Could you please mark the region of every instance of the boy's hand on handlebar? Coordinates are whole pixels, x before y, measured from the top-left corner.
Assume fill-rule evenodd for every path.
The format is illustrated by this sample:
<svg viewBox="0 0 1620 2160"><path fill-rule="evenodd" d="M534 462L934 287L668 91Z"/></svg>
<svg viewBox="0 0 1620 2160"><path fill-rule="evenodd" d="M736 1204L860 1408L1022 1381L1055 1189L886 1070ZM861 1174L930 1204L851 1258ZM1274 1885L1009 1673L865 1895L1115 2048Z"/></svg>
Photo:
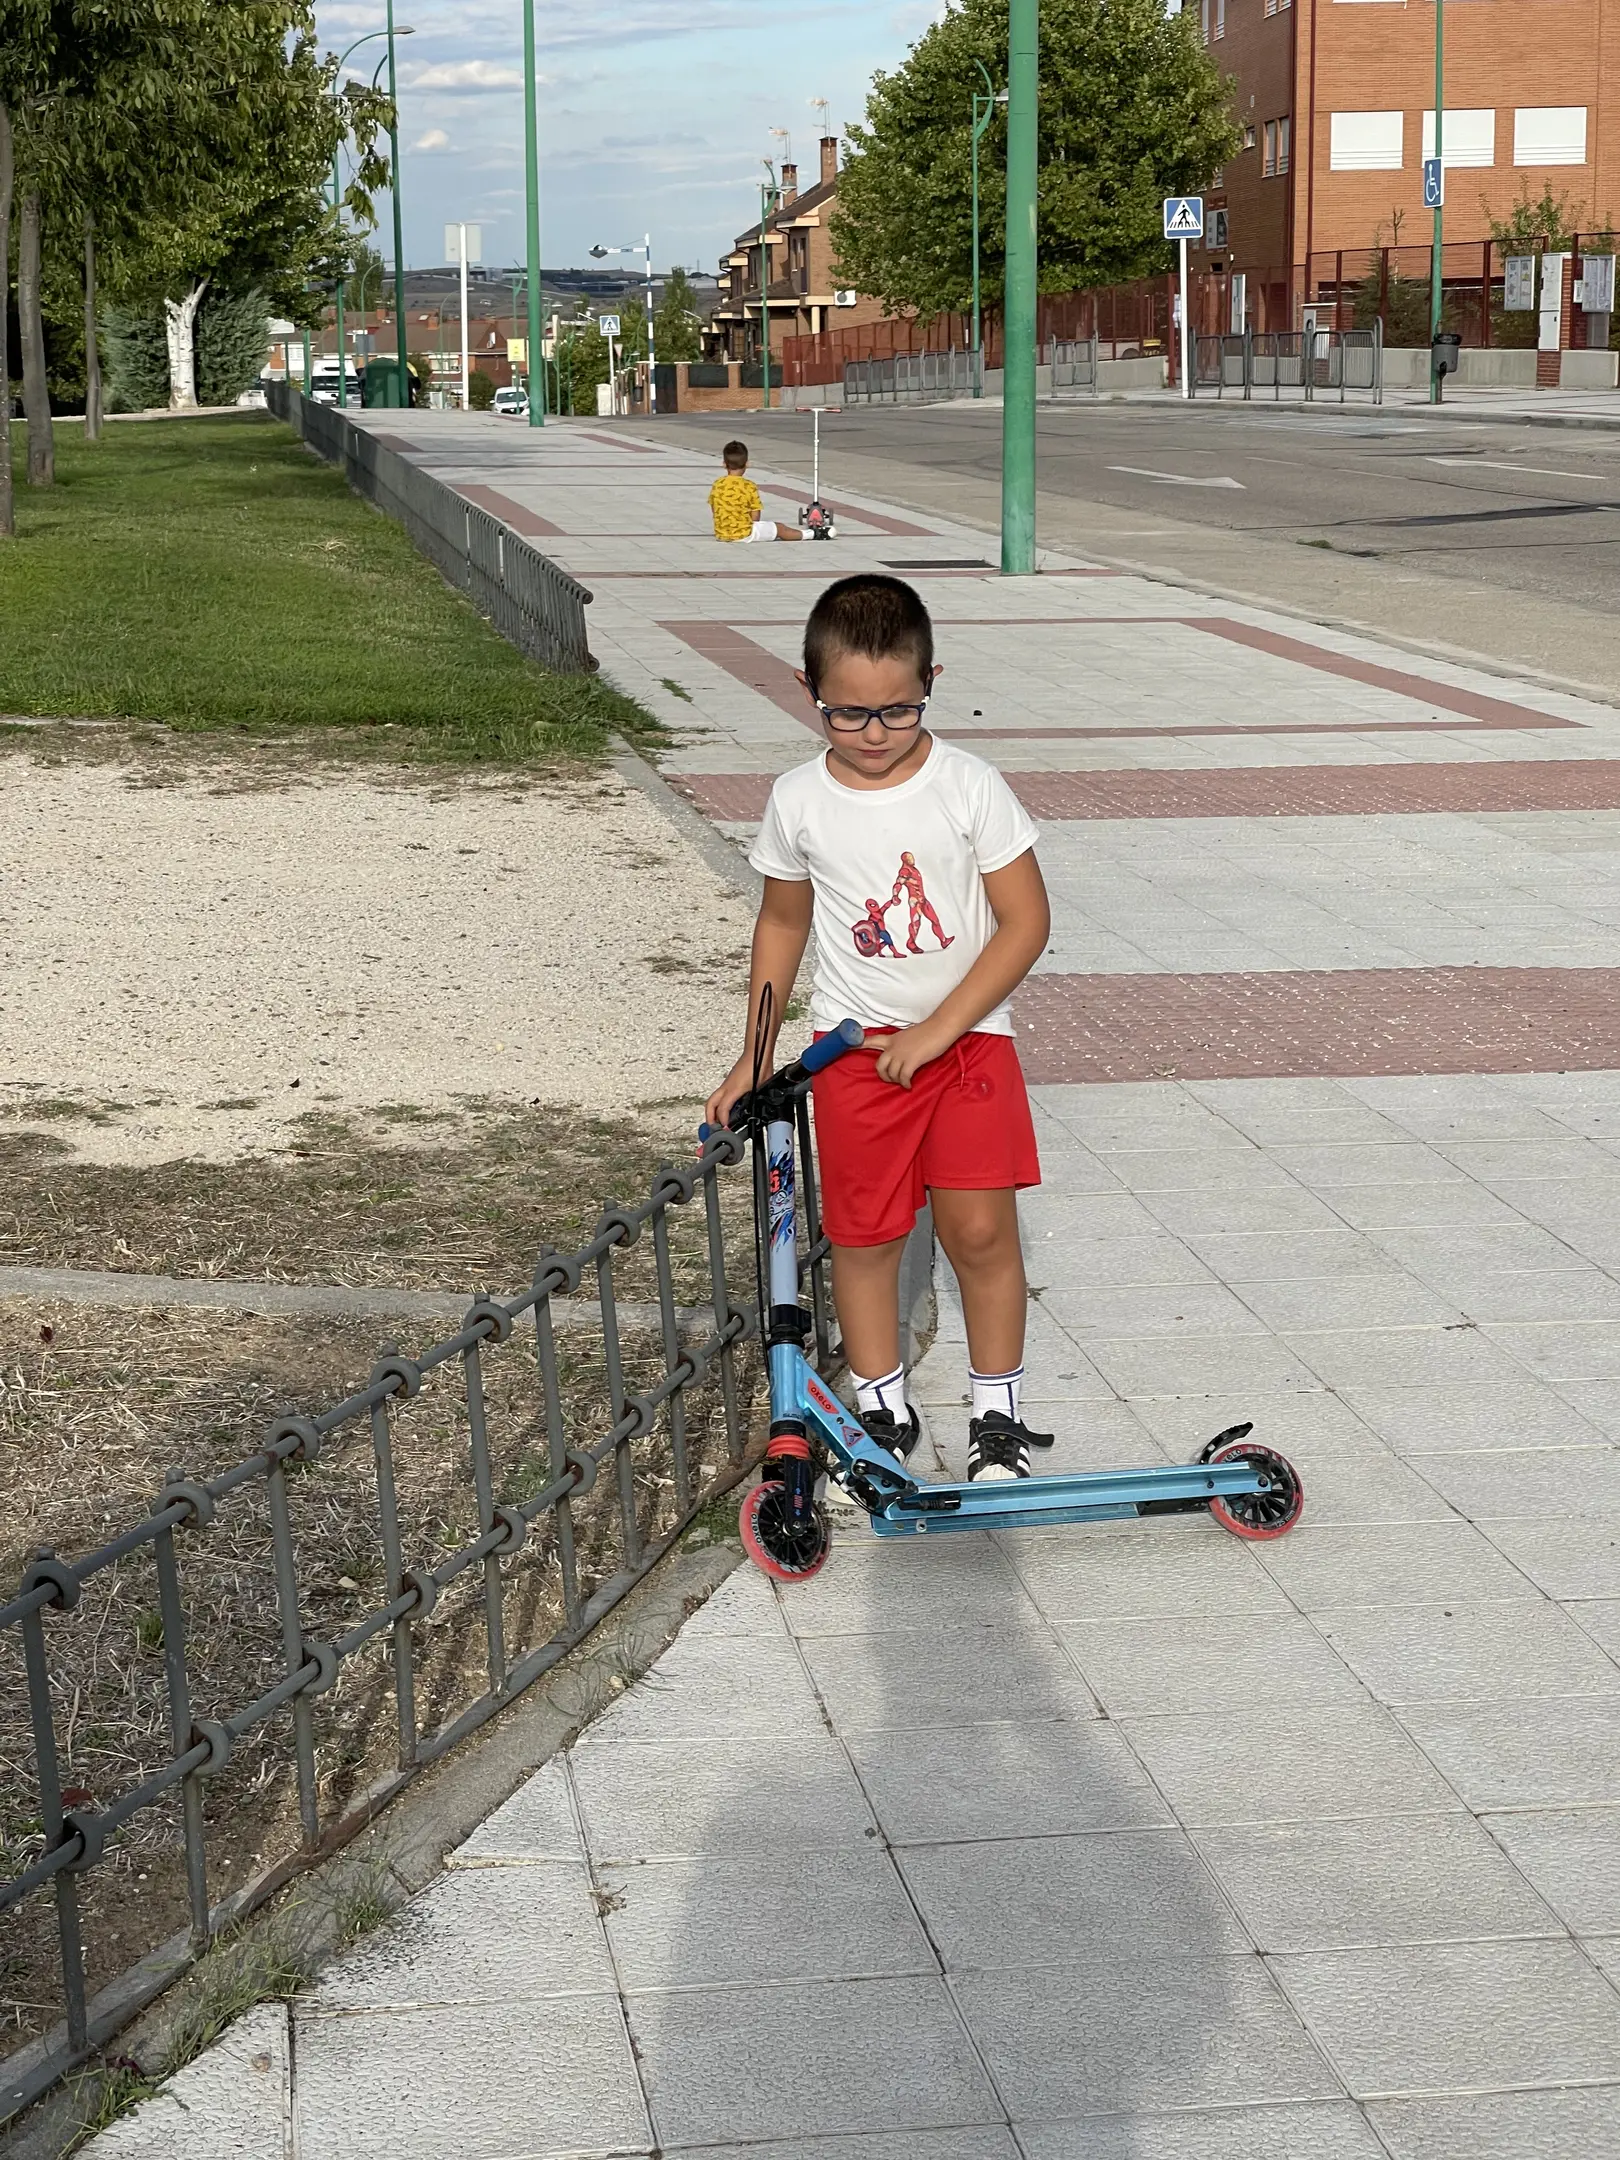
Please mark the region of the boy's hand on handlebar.
<svg viewBox="0 0 1620 2160"><path fill-rule="evenodd" d="M909 1089L918 1070L945 1052L955 1038L942 1036L926 1022L897 1033L887 1040L876 1059L876 1072L881 1079Z"/></svg>
<svg viewBox="0 0 1620 2160"><path fill-rule="evenodd" d="M712 1093L706 1104L705 1119L710 1126L726 1126L737 1103L751 1091L755 1061L751 1053L745 1053L735 1064L719 1088Z"/></svg>

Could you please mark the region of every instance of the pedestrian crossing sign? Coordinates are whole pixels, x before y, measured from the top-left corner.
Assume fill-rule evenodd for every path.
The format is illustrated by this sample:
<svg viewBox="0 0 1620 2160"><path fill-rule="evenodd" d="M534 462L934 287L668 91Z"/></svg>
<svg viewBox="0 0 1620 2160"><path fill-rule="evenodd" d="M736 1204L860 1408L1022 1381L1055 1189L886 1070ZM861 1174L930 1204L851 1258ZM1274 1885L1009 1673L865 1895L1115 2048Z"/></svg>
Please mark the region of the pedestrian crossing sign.
<svg viewBox="0 0 1620 2160"><path fill-rule="evenodd" d="M1172 197L1163 200L1163 235L1168 240L1202 240L1204 233L1204 205L1201 197Z"/></svg>

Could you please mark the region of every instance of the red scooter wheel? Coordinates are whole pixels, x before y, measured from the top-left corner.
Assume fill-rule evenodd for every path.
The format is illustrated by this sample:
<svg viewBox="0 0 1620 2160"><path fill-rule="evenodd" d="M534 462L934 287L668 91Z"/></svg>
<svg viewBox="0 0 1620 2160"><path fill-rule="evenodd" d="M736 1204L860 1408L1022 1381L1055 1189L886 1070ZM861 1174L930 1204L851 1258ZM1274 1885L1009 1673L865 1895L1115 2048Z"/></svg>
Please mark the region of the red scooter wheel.
<svg viewBox="0 0 1620 2160"><path fill-rule="evenodd" d="M739 1512L739 1528L744 1548L756 1565L767 1575L784 1582L804 1582L823 1568L830 1553L830 1526L824 1508L816 1506L808 1523L789 1523L784 1505L783 1487L778 1480L765 1480L753 1487L744 1497Z"/></svg>
<svg viewBox="0 0 1620 2160"><path fill-rule="evenodd" d="M1301 1480L1291 1464L1274 1450L1239 1440L1217 1450L1209 1459L1212 1465L1246 1461L1271 1479L1270 1489L1264 1492L1218 1496L1208 1502L1211 1516L1234 1535L1259 1542L1283 1536L1297 1524L1303 1512L1304 1496Z"/></svg>

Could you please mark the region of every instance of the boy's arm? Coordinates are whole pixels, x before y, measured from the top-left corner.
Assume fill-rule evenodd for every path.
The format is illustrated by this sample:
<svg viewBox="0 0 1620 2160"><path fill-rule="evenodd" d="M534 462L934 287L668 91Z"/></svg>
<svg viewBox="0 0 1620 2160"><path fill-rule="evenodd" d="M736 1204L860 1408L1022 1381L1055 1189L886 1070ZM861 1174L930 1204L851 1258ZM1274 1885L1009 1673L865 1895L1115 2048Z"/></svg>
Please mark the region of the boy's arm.
<svg viewBox="0 0 1620 2160"><path fill-rule="evenodd" d="M1050 911L1046 888L1032 848L1001 868L984 874L984 884L998 928L966 976L927 1019L891 1037L875 1063L879 1077L908 1088L917 1069L941 1055L1005 999L1025 977L1045 947L1050 930Z"/></svg>
<svg viewBox="0 0 1620 2160"><path fill-rule="evenodd" d="M721 1086L710 1096L705 1113L710 1125L724 1124L737 1101L752 1085L754 1066L754 1028L762 994L768 984L772 992L772 1011L761 1063L762 1074L773 1069L775 1046L811 930L814 894L809 879L789 880L766 876L762 900L753 935L744 1051Z"/></svg>

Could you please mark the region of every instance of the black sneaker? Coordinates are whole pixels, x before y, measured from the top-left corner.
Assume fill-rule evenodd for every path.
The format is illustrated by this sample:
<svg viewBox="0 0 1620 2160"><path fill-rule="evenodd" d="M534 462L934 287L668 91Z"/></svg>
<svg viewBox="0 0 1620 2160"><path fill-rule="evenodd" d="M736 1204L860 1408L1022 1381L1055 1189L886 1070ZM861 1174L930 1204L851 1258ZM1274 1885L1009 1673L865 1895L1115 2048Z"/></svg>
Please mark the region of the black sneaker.
<svg viewBox="0 0 1620 2160"><path fill-rule="evenodd" d="M857 1412L858 1420L870 1439L904 1463L908 1459L920 1436L920 1421L914 1407L906 1405L907 1422L902 1426L889 1410L882 1408L869 1412Z"/></svg>
<svg viewBox="0 0 1620 2160"><path fill-rule="evenodd" d="M1054 1442L1055 1435L1036 1433L996 1410L970 1422L968 1476L970 1482L1029 1478L1031 1474L1030 1447L1049 1448Z"/></svg>

